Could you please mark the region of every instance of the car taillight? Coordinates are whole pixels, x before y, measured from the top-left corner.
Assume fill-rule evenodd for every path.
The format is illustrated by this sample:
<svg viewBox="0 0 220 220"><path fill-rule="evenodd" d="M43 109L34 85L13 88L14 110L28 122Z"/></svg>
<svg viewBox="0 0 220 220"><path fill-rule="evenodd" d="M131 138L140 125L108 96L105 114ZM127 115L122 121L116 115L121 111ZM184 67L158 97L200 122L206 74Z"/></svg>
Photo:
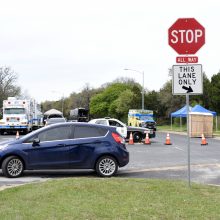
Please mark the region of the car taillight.
<svg viewBox="0 0 220 220"><path fill-rule="evenodd" d="M116 133L112 133L112 136L117 143L119 143L124 144L125 142L124 138L123 138L119 135Z"/></svg>

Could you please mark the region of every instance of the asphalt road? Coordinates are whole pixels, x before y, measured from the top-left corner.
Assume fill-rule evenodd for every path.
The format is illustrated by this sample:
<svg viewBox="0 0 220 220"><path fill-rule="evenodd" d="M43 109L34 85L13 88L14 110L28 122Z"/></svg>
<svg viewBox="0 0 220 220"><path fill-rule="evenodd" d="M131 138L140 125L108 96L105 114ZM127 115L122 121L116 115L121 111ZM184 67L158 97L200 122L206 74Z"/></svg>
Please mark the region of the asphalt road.
<svg viewBox="0 0 220 220"><path fill-rule="evenodd" d="M166 133L157 132L157 137L151 140L151 145L138 144L126 146L130 153L130 161L128 165L120 169L116 177L125 178L146 178L169 179L178 179L188 182L188 164L187 137L184 135L174 134L170 134L170 137L172 145L165 145ZM209 184L220 185L220 139L209 138L207 139L208 145L204 146L201 146L201 138L190 138L190 181L205 184ZM84 176L92 178L96 176L95 172L88 170L84 171L74 170L68 170L52 171L46 170L48 171L26 171L23 177L12 179L5 178L0 171L0 186L1 188L33 182L37 182L55 178L78 177ZM0 136L0 142L8 139L15 138L14 136L4 135L6 136Z"/></svg>
<svg viewBox="0 0 220 220"><path fill-rule="evenodd" d="M186 135L170 134L170 138L172 145L165 145L166 133L158 132L156 138L151 140L151 145L128 145L128 149L130 153L130 163L119 172L119 176L124 177L152 178L167 179L178 179L188 181L188 156L187 137ZM190 181L205 184L209 184L220 185L220 139L210 138L206 139L209 145L201 146L201 138L190 138Z"/></svg>

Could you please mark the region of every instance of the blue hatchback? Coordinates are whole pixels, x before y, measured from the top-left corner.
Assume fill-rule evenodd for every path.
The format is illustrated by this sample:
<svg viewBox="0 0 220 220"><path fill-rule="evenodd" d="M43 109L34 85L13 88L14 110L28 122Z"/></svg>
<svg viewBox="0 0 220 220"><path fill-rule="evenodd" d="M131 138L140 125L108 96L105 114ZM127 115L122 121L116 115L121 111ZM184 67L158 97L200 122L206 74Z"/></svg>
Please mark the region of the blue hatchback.
<svg viewBox="0 0 220 220"><path fill-rule="evenodd" d="M104 126L100 125L84 123L60 123L48 126L45 127L28 134L17 140L0 143L0 166L4 175L13 178L21 176L24 170L56 169L94 169L100 177L109 177L115 174L119 167L125 166L129 161L129 153L126 149L124 138L117 132L115 127Z"/></svg>

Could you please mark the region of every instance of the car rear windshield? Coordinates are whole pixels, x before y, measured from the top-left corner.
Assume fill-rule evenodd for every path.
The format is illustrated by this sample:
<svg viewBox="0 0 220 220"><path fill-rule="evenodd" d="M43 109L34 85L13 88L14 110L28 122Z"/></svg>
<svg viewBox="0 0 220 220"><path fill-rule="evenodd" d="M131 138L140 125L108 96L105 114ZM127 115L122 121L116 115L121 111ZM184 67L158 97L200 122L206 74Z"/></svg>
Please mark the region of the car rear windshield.
<svg viewBox="0 0 220 220"><path fill-rule="evenodd" d="M96 137L105 136L107 134L108 130L104 128L91 127L83 126L76 126L74 130L74 138L79 138Z"/></svg>

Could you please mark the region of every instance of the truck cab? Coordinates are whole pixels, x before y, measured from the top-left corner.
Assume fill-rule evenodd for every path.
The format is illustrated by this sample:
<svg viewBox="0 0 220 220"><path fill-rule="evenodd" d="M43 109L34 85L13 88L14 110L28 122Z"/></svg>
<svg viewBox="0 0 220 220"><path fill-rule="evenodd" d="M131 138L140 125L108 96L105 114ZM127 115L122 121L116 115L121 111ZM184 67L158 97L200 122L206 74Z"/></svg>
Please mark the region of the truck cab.
<svg viewBox="0 0 220 220"><path fill-rule="evenodd" d="M156 131L156 123L154 119L153 118L153 111L151 110L132 109L131 109L130 108L128 115L128 125L131 126L141 127L145 128L154 129L152 130Z"/></svg>
<svg viewBox="0 0 220 220"><path fill-rule="evenodd" d="M26 133L32 130L32 121L33 117L32 104L29 100L19 100L14 97L8 97L8 99L3 101L3 117L0 121L0 133L4 135L4 132L13 132L20 131L24 133Z"/></svg>

